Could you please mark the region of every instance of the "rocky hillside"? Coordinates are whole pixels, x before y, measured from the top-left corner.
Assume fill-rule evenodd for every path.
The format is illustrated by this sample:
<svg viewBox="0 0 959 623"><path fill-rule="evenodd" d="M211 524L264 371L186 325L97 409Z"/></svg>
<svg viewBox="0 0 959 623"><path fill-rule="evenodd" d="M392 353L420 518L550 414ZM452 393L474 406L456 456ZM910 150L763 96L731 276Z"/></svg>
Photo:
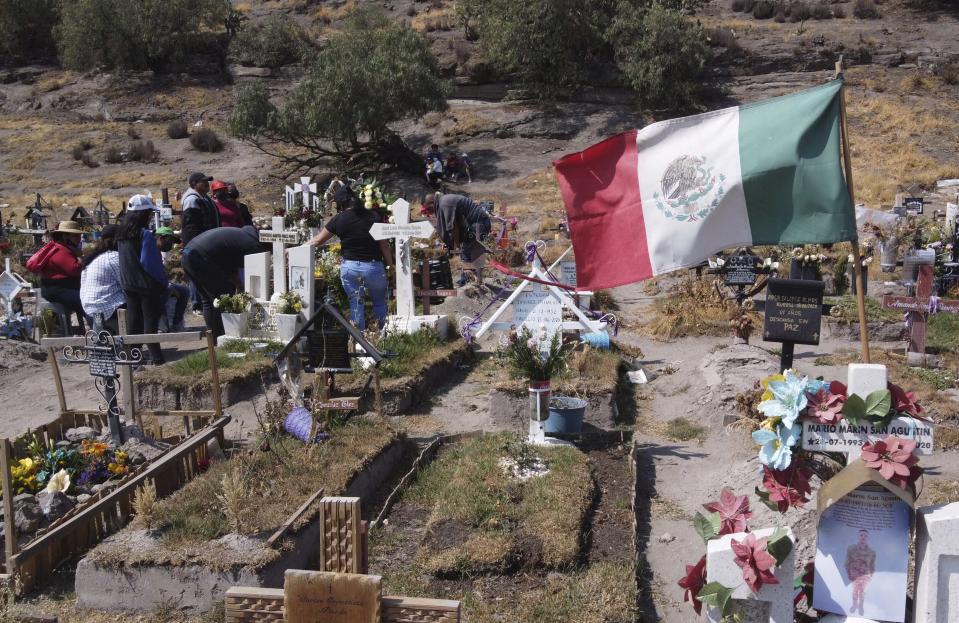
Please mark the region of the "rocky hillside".
<svg viewBox="0 0 959 623"><path fill-rule="evenodd" d="M696 16L708 30L717 55L712 70L724 90L704 106L712 108L769 97L829 79L840 55L847 63L848 99L857 199L872 205L888 205L900 187L910 192L933 191L937 179L959 177L957 146L959 78L959 12L949 3L915 6L915 0L786 3L743 0L715 0ZM294 84L303 69L292 65L278 70L240 66L232 59L203 56L186 63L181 73L171 75L75 73L53 67L31 66L0 71L0 205L5 221L13 210L20 213L38 191L54 206L92 206L99 195L113 209L132 192L182 187L189 171L200 170L238 183L257 211L265 212L281 201L283 180L271 176L271 159L227 136L223 128L236 84L263 79L278 98ZM605 136L675 113L635 111L627 90L597 86L571 95L572 101L553 103L515 100L511 84L493 81L474 43L467 40L455 20L451 0L378 2L392 15L424 33L454 86L449 110L397 127L408 143L418 150L432 141L469 152L477 172L465 191L510 205L513 214L525 216L524 230L549 228L563 212L547 165L561 153L577 150ZM279 15L296 21L318 43L361 1L270 0L233 3L249 24ZM216 131L224 144L222 152L198 151L187 139L168 138L168 124L180 121ZM412 197L424 191L419 179L397 178L390 182ZM144 144L151 140L154 154Z"/></svg>

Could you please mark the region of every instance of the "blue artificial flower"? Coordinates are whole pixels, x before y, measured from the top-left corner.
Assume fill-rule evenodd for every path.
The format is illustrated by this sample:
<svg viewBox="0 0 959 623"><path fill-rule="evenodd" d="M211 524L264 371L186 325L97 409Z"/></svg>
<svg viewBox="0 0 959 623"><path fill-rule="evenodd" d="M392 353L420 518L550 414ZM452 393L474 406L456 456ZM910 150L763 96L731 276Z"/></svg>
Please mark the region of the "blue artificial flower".
<svg viewBox="0 0 959 623"><path fill-rule="evenodd" d="M810 379L807 383L805 393L816 395L820 390L828 391L830 386L829 382L819 379Z"/></svg>
<svg viewBox="0 0 959 623"><path fill-rule="evenodd" d="M775 417L780 418L787 428L792 427L799 415L807 406L806 390L808 385L808 377L800 377L791 370L786 370L781 380L775 377L766 384L766 393L767 399L762 401L758 406L758 410L769 418Z"/></svg>
<svg viewBox="0 0 959 623"><path fill-rule="evenodd" d="M791 464L791 447L796 444L800 435L801 429L799 425L786 426L782 421L769 426L765 425L757 431L753 432L752 437L755 442L760 445L759 459L761 463L777 471L785 469Z"/></svg>

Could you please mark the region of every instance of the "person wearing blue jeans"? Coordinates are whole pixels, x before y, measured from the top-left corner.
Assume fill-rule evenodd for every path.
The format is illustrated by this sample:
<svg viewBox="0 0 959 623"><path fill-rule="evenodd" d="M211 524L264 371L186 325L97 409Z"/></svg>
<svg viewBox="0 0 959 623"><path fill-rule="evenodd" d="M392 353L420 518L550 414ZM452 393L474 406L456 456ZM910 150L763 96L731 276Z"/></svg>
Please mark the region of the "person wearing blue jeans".
<svg viewBox="0 0 959 623"><path fill-rule="evenodd" d="M309 245L323 245L335 235L340 238L342 252L341 280L350 302L350 314L352 323L360 330L366 330L365 300L367 293L372 298L374 315L380 328L385 324L387 313L387 282L385 265L391 265L392 249L387 241L375 241L370 234L370 229L379 219L376 213L365 208L363 203L348 186L341 186L334 197L335 204L340 212L326 223L318 235L309 241Z"/></svg>
<svg viewBox="0 0 959 623"><path fill-rule="evenodd" d="M382 261L371 261L349 260L343 259L340 270L341 280L349 300L350 306L350 316L354 325L361 330L366 330L365 298L368 293L372 301L373 313L381 329L384 324L387 316L387 295L388 285L385 267Z"/></svg>

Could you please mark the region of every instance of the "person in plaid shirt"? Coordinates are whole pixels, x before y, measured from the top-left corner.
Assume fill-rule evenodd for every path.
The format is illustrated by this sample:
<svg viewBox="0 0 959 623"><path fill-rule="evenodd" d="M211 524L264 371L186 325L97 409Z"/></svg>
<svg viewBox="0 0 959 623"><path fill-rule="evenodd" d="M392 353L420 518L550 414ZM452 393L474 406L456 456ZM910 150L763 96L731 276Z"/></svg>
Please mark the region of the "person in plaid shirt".
<svg viewBox="0 0 959 623"><path fill-rule="evenodd" d="M119 255L117 251L115 236L118 229L117 225L108 225L101 231L101 236L92 250L85 255L82 261L83 268L80 278L80 298L85 314L94 318L95 326L97 315L102 319L102 327L117 334L119 328L116 311L125 304L125 297L120 281Z"/></svg>

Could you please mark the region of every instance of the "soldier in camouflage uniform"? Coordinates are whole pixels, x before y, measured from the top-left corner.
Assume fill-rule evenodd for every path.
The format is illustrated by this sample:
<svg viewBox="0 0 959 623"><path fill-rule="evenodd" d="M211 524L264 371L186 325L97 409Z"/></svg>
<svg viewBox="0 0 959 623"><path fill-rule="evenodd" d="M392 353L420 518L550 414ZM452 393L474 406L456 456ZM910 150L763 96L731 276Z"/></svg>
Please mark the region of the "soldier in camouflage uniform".
<svg viewBox="0 0 959 623"><path fill-rule="evenodd" d="M868 530L860 530L858 543L849 547L846 554L845 569L848 577L853 586L851 614L855 614L858 609L858 614L864 614L863 608L864 604L864 592L875 571L875 551L868 546Z"/></svg>

